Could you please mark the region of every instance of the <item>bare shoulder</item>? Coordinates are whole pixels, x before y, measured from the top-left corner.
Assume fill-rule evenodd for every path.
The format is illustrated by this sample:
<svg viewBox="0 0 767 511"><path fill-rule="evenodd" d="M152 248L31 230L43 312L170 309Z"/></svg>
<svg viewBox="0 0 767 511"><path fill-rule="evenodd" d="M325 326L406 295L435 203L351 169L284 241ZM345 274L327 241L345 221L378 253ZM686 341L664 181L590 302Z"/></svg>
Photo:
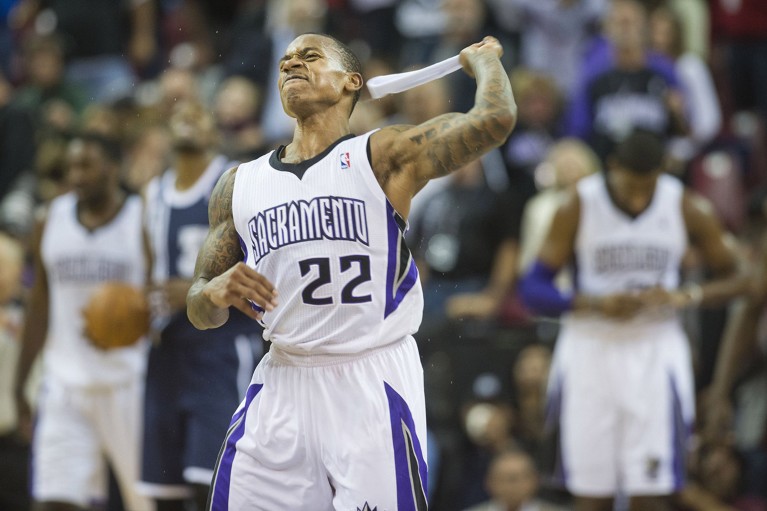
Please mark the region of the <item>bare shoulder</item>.
<svg viewBox="0 0 767 511"><path fill-rule="evenodd" d="M682 199L682 208L684 219L688 229L696 230L704 227L708 224L719 224L719 220L715 209L712 202L702 195L688 188L685 188Z"/></svg>
<svg viewBox="0 0 767 511"><path fill-rule="evenodd" d="M236 173L239 167L237 166L231 168L224 172L218 180L210 196L209 208L210 224L214 225L232 217L232 202Z"/></svg>
<svg viewBox="0 0 767 511"><path fill-rule="evenodd" d="M575 187L572 187L563 191L560 197L559 206L557 213L559 216L576 223L579 220L581 204L580 197Z"/></svg>

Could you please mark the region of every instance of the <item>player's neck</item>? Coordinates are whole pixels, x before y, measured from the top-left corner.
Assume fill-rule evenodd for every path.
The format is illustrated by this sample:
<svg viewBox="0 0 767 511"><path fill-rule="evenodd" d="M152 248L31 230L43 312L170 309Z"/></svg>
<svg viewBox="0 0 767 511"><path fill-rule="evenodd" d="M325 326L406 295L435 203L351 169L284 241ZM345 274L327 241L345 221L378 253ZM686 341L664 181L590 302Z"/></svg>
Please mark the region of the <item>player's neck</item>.
<svg viewBox="0 0 767 511"><path fill-rule="evenodd" d="M79 222L88 229L95 229L110 222L118 213L121 209L127 194L121 189L117 188L97 200L79 201L77 207L77 214Z"/></svg>
<svg viewBox="0 0 767 511"><path fill-rule="evenodd" d="M326 116L315 116L299 121L294 132L293 140L285 149L281 159L286 163L298 163L309 159L321 153L337 140L351 133L348 119L345 115L340 118L330 118Z"/></svg>
<svg viewBox="0 0 767 511"><path fill-rule="evenodd" d="M191 188L205 171L215 156L209 151L201 151L197 152L187 151L182 152L176 152L175 156L174 167L176 171L176 176L175 189L182 191Z"/></svg>

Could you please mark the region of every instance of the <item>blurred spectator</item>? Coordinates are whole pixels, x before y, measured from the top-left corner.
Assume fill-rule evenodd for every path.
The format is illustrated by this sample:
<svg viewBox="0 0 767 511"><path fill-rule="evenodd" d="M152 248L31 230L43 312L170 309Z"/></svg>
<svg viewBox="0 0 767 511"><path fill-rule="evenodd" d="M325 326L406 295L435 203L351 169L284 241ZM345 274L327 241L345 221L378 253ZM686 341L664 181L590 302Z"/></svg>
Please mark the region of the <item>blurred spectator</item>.
<svg viewBox="0 0 767 511"><path fill-rule="evenodd" d="M16 13L20 19L14 20L17 26L25 25L34 18L34 29L42 34L57 33L63 38L67 57L67 78L78 86L83 87L88 98L92 101L111 101L131 94L136 82L135 69L140 70L146 67L157 52L157 44L155 0L104 0L96 2L88 0L21 0Z"/></svg>
<svg viewBox="0 0 767 511"><path fill-rule="evenodd" d="M714 39L717 43L724 46L727 64L723 75L730 89L734 110L756 110L762 117L762 121L767 121L767 70L767 3L762 0L711 0L712 28Z"/></svg>
<svg viewBox="0 0 767 511"><path fill-rule="evenodd" d="M431 193L420 206L421 216L411 219L413 231L409 239L414 240L414 253L419 264L424 292L424 316L427 321L439 321L447 317L488 319L495 315L514 281L518 247L517 243L522 201L511 191L493 187L489 176L499 171L488 157L471 162L442 181L440 189Z"/></svg>
<svg viewBox="0 0 767 511"><path fill-rule="evenodd" d="M123 171L124 181L127 187L137 192L143 190L146 185L168 167L171 148L171 140L165 125L158 124L143 126L139 133L135 134L133 138L129 143Z"/></svg>
<svg viewBox="0 0 767 511"><path fill-rule="evenodd" d="M596 31L608 7L609 0L493 0L496 13L508 26L512 26L521 33L521 64L526 67L552 77L561 91L568 97L573 94L582 63L587 42Z"/></svg>
<svg viewBox="0 0 767 511"><path fill-rule="evenodd" d="M536 495L538 490L539 478L537 470L531 457L523 451L514 449L509 449L500 452L494 457L487 472L484 484L491 499L471 507L464 511L558 511L560 508L552 504L536 499Z"/></svg>
<svg viewBox="0 0 767 511"><path fill-rule="evenodd" d="M0 460L0 509L11 511L27 511L30 505L28 493L29 451L28 445L15 435L17 419L13 392L14 388L17 362L20 351L20 342L23 312L21 301L22 285L22 271L24 264L24 250L20 242L5 233L0 233Z"/></svg>
<svg viewBox="0 0 767 511"><path fill-rule="evenodd" d="M403 40L402 54L405 59L410 51L409 41L417 45L437 38L445 31L446 18L445 14L441 9L442 0L401 0L396 7L395 22L398 32Z"/></svg>
<svg viewBox="0 0 767 511"><path fill-rule="evenodd" d="M485 485L484 477L496 455L508 449L518 449L517 441L512 435L515 417L512 409L508 404L500 402L474 401L464 404L463 417L463 426L468 442L463 458L462 471L461 506L466 507L479 503L488 498L488 489Z"/></svg>
<svg viewBox="0 0 767 511"><path fill-rule="evenodd" d="M542 73L518 68L511 73L510 78L518 107L518 122L513 132L501 149L513 186L529 197L535 193L533 174L538 165L542 162L550 148L560 135L563 99L559 90L552 79Z"/></svg>
<svg viewBox="0 0 767 511"><path fill-rule="evenodd" d="M660 7L653 11L650 18L651 47L658 53L666 56L674 62L676 72L685 95L690 130L688 136L673 138L670 148L671 156L677 163L673 168L680 175L684 165L701 151L720 131L722 122L721 113L711 74L707 65L699 55L686 49L682 22L677 12L668 7Z"/></svg>
<svg viewBox="0 0 767 511"><path fill-rule="evenodd" d="M22 84L18 89L14 101L36 113L41 112L43 105L52 101L61 101L76 114L80 113L86 104L84 91L65 79L64 73L65 63L62 45L60 39L53 35L43 36L34 34L30 34L23 43L21 56L24 69Z"/></svg>
<svg viewBox="0 0 767 511"><path fill-rule="evenodd" d="M340 39L355 42L364 41L367 52L378 57L389 58L396 57L400 50L401 38L392 36L397 33L395 20L397 5L402 2L395 0L347 0L344 10L348 14L340 17L332 27ZM335 11L343 10L337 7Z"/></svg>
<svg viewBox="0 0 767 511"><path fill-rule="evenodd" d="M697 55L705 61L708 60L711 31L710 9L708 0L667 0L666 4L678 14L682 24L682 45L688 51Z"/></svg>
<svg viewBox="0 0 767 511"><path fill-rule="evenodd" d="M326 0L271 0L266 3L266 11L254 11L247 24L240 25L234 35L235 41L232 54L227 60L226 71L228 75L241 75L253 80L264 93L259 118L263 132L264 142L270 146L291 137L296 121L284 113L276 84L279 71L279 61L283 57L282 48L286 48L296 35L306 32L322 32L327 25L327 14L328 6Z"/></svg>
<svg viewBox="0 0 767 511"><path fill-rule="evenodd" d="M19 179L32 171L36 148L35 141L35 129L33 115L25 108L12 102L12 87L0 74L0 202L16 186ZM4 220L0 218L0 225Z"/></svg>
<svg viewBox="0 0 767 511"><path fill-rule="evenodd" d="M516 436L527 451L537 457L542 447L544 428L546 396L546 390L551 362L551 349L541 344L531 344L520 351L515 360L512 374L513 384L513 399L516 411Z"/></svg>
<svg viewBox="0 0 767 511"><path fill-rule="evenodd" d="M197 82L194 75L190 70L174 67L169 67L160 74L158 83L159 87L159 92L156 105L164 119L168 119L178 103L200 100L200 96Z"/></svg>
<svg viewBox="0 0 767 511"><path fill-rule="evenodd" d="M12 70L12 60L14 51L13 30L10 21L12 17L12 12L19 0L2 0L0 3L0 74L7 76L11 76Z"/></svg>
<svg viewBox="0 0 767 511"><path fill-rule="evenodd" d="M600 157L604 158L612 151L613 145L626 137L635 127L661 134L686 134L688 130L683 97L672 63L665 58L648 52L646 35L648 28L647 14L642 4L636 0L613 0L605 23L606 45L597 44L587 58L576 94L571 101L568 122L568 132L589 142Z"/></svg>
<svg viewBox="0 0 767 511"><path fill-rule="evenodd" d="M258 119L261 103L261 92L255 84L247 78L239 76L232 76L221 83L217 92L214 103L213 110L216 123L221 136L221 150L228 158L243 161L248 161L262 155L267 149L264 144L263 135Z"/></svg>

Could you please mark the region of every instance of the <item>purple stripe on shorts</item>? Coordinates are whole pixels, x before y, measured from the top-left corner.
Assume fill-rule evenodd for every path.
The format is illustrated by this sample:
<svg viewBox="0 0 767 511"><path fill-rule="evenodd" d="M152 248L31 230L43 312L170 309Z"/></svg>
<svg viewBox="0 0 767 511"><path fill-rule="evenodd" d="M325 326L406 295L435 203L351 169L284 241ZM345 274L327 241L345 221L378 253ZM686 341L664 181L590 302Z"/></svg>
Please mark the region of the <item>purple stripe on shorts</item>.
<svg viewBox="0 0 767 511"><path fill-rule="evenodd" d="M247 390L244 406L234 414L217 463L211 493L210 511L227 511L232 468L236 450L236 443L245 433L245 416L252 401L262 388L264 384L251 384Z"/></svg>
<svg viewBox="0 0 767 511"><path fill-rule="evenodd" d="M552 482L566 487L568 476L562 445L561 430L561 417L562 411L563 389L562 380L560 374L554 374L547 394L547 400L545 410L545 419L544 428L548 437L555 442L556 447L554 468L552 476Z"/></svg>
<svg viewBox="0 0 767 511"><path fill-rule="evenodd" d="M687 424L684 418L681 401L673 376L670 376L670 383L672 399L672 465L674 489L679 490L686 484L686 473L685 466L687 447L691 432L691 426Z"/></svg>
<svg viewBox="0 0 767 511"><path fill-rule="evenodd" d="M385 390L388 398L394 451L397 495L397 510L402 511L425 511L426 507L427 483L427 467L410 410L406 402L388 383L384 382ZM417 465L417 473L411 469L414 461Z"/></svg>

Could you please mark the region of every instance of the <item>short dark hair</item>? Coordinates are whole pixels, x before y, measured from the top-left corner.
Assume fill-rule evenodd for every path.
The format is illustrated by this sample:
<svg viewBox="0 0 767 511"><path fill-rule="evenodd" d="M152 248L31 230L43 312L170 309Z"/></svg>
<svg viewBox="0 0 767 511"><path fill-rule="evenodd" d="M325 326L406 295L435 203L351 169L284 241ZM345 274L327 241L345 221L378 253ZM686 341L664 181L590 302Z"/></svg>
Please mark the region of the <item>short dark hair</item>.
<svg viewBox="0 0 767 511"><path fill-rule="evenodd" d="M309 32L308 34L321 36L331 40L334 44L341 57L341 61L345 70L349 72L362 74L362 67L358 58L350 48L344 43L335 37L331 35L323 33L315 33ZM361 89L356 91L353 97L352 110L353 112L355 106L358 101L361 94Z"/></svg>
<svg viewBox="0 0 767 511"><path fill-rule="evenodd" d="M104 156L113 163L120 164L122 159L122 148L119 142L115 139L94 131L85 131L73 135L71 140L80 140L86 143L91 143L99 146Z"/></svg>
<svg viewBox="0 0 767 511"><path fill-rule="evenodd" d="M617 163L631 172L639 174L648 174L663 167L665 155L666 153L664 139L661 135L651 131L640 129L635 129L628 137L617 143L613 151L613 155Z"/></svg>

